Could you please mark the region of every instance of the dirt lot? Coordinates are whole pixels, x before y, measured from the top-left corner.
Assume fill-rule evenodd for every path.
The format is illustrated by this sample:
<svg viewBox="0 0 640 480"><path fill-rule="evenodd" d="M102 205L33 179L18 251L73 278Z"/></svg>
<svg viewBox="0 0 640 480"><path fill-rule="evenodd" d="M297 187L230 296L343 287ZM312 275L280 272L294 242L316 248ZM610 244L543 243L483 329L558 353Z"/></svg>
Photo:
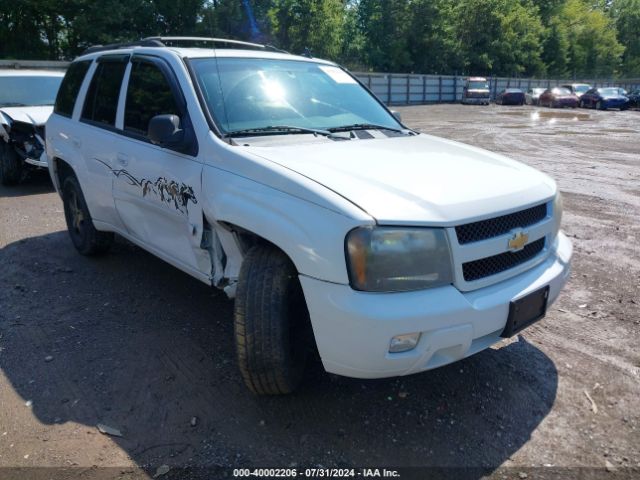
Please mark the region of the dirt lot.
<svg viewBox="0 0 640 480"><path fill-rule="evenodd" d="M59 470L21 469L18 479L45 472L48 478L79 478L90 473L123 478L153 475L163 463L174 468L162 478L218 477L225 466L402 466L477 467L483 470L446 471L473 477L538 478L546 471L569 477L616 478L640 475L640 112L554 111L523 107L441 105L400 109L407 124L423 131L501 152L551 174L565 195L564 228L575 244L574 270L569 285L544 320L512 341L450 366L403 379L360 381L327 376L316 366L297 395L280 398L255 398L246 391L236 370L232 340L232 303L224 296L122 240L107 257L91 259L78 256L66 235L61 203L44 174L17 188L0 188L0 467L65 467ZM121 430L122 438L100 434L95 427L99 422ZM15 475L17 470L0 470L0 477Z"/></svg>

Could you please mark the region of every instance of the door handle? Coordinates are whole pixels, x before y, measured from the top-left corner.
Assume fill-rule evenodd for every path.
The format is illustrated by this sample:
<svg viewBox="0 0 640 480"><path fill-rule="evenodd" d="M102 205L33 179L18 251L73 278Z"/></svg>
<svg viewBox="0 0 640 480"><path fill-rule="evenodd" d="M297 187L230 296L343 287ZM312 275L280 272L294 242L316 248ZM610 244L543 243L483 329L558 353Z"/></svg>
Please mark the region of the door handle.
<svg viewBox="0 0 640 480"><path fill-rule="evenodd" d="M122 166L127 166L129 162L129 156L123 153L118 153L117 156L117 163Z"/></svg>

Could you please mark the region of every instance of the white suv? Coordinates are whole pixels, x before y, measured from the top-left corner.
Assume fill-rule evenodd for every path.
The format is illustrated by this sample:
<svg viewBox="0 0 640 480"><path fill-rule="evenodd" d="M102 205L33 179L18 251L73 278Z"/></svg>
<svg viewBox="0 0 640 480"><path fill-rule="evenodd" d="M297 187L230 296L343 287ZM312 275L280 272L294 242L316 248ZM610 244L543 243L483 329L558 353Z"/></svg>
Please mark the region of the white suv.
<svg viewBox="0 0 640 480"><path fill-rule="evenodd" d="M207 284L224 289L235 301L235 340L240 370L248 388L258 394L290 393L300 380L307 356L316 346L326 371L351 377L372 378L405 375L438 367L471 355L541 319L569 277L572 244L560 230L562 207L556 184L549 177L525 165L487 151L410 130L354 77L332 62L287 54L268 47L220 39L151 38L131 45L94 48L73 62L62 84L55 109L46 126L50 173L62 198L71 240L82 255L101 253L109 247L115 232Z"/></svg>
<svg viewBox="0 0 640 480"><path fill-rule="evenodd" d="M59 71L12 69L0 70L0 185L13 185L20 182L31 169L47 168L48 164L44 146L44 125L53 109L53 104L64 73Z"/></svg>

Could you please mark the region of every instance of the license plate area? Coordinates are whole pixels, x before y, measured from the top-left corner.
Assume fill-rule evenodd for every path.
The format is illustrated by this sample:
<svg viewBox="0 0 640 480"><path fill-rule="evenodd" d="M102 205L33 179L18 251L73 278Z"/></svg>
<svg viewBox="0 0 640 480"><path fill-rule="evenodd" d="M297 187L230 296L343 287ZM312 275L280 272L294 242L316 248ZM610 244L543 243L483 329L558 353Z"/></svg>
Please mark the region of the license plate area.
<svg viewBox="0 0 640 480"><path fill-rule="evenodd" d="M511 337L544 317L546 313L549 293L549 285L517 300L510 302L509 313L506 325L500 336L506 338Z"/></svg>

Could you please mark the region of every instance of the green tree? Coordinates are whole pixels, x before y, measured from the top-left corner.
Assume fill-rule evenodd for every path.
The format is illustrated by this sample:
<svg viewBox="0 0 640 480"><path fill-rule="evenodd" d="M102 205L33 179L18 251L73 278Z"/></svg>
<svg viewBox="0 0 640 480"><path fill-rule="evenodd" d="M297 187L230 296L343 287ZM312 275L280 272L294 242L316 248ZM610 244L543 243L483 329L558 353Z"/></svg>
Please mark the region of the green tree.
<svg viewBox="0 0 640 480"><path fill-rule="evenodd" d="M499 0L461 0L455 7L456 30L463 56L465 69L470 73L505 75L529 75L538 73L544 70L544 65L541 60L541 44L544 31L536 6L527 1Z"/></svg>
<svg viewBox="0 0 640 480"><path fill-rule="evenodd" d="M615 24L611 18L601 9L593 5L587 0L567 0L559 16L559 21L567 26L568 50L568 64L572 75L576 77L585 77L589 76L602 77L613 76L620 67L624 47L618 42Z"/></svg>
<svg viewBox="0 0 640 480"><path fill-rule="evenodd" d="M407 33L407 47L411 56L412 70L418 72L449 73L462 71L464 66L459 41L457 37L453 17L454 11L453 2L446 0L414 0L409 3L409 9L408 13L409 21Z"/></svg>
<svg viewBox="0 0 640 480"><path fill-rule="evenodd" d="M366 47L364 52L364 59L373 69L389 72L403 72L412 70L412 61L408 46L408 40L407 31L409 23L409 15L408 2L404 0L360 0L358 7L358 24L364 37Z"/></svg>
<svg viewBox="0 0 640 480"><path fill-rule="evenodd" d="M550 24L547 29L543 45L542 59L546 66L547 73L553 76L557 76L561 77L566 76L569 72L569 42L567 29L566 25L560 22L557 18L552 18Z"/></svg>
<svg viewBox="0 0 640 480"><path fill-rule="evenodd" d="M342 38L345 21L345 3L341 0L274 0L268 14L272 34L278 45L295 53L302 53L308 47L315 56L337 59L342 49Z"/></svg>
<svg viewBox="0 0 640 480"><path fill-rule="evenodd" d="M627 76L632 77L640 77L640 0L616 0L613 4L612 13L616 23L619 42L624 46L625 50L622 56L622 73Z"/></svg>

